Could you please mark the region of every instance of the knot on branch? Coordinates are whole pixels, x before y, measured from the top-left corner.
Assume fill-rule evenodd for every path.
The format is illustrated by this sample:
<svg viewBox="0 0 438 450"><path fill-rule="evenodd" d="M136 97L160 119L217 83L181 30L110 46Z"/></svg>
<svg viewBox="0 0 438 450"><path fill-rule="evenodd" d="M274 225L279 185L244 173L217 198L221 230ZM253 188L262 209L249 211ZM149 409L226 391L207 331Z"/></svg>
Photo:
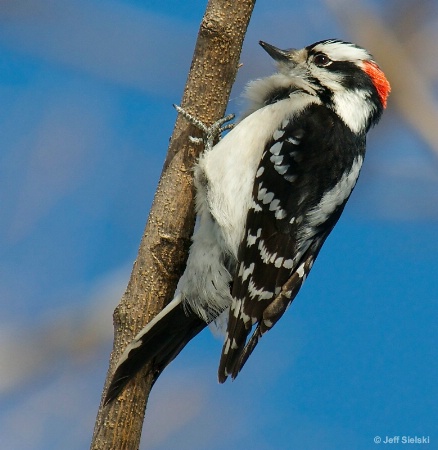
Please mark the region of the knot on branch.
<svg viewBox="0 0 438 450"><path fill-rule="evenodd" d="M228 43L232 41L232 37L235 33L232 28L230 24L230 20L227 20L226 17L218 17L218 15L212 16L208 16L206 15L201 23L200 30L200 35L206 38L218 40L218 39L224 43Z"/></svg>
<svg viewBox="0 0 438 450"><path fill-rule="evenodd" d="M190 246L190 238L178 238L168 235L160 235L160 242L151 248L151 253L152 255L158 270L164 278L179 278L184 269L186 259L185 257Z"/></svg>

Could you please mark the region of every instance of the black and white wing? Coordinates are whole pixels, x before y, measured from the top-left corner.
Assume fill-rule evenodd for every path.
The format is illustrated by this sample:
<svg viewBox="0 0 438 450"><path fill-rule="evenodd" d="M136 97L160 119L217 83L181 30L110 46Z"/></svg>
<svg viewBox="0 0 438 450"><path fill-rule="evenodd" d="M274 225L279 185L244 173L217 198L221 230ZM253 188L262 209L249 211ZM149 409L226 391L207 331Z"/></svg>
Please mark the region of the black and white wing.
<svg viewBox="0 0 438 450"><path fill-rule="evenodd" d="M296 296L324 242L339 218L357 180L365 151L365 137L353 134L339 119L336 115L320 105L311 105L299 117L284 121L267 143L255 177L252 195L252 203L247 216L245 235L239 247L239 260L232 288L233 303L230 309L228 328L219 366L219 381L224 382L229 375L235 378L256 345L260 337L276 323ZM247 337L255 325L255 331L247 343Z"/></svg>

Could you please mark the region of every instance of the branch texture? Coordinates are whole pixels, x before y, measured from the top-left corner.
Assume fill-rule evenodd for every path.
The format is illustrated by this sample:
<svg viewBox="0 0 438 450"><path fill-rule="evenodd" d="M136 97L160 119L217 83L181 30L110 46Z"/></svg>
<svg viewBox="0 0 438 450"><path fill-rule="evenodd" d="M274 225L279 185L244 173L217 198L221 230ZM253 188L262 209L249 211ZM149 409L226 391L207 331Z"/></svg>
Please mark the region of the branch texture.
<svg viewBox="0 0 438 450"><path fill-rule="evenodd" d="M149 217L126 291L114 313L114 343L107 377L95 426L91 449L96 450L122 449L135 450L139 448L142 427L147 401L152 384L152 376L145 376L146 370L140 371L133 383L129 384L118 400L103 408L103 402L115 365L124 349L134 337L172 298L178 281L184 269L194 223L192 166L198 155L199 149L190 144L188 136L199 135L199 131L178 115L161 176ZM181 105L186 110L208 125L224 115L230 92L237 72L242 44L254 5L256 0L245 0L238 2L222 0L210 0L201 24L193 58Z"/></svg>

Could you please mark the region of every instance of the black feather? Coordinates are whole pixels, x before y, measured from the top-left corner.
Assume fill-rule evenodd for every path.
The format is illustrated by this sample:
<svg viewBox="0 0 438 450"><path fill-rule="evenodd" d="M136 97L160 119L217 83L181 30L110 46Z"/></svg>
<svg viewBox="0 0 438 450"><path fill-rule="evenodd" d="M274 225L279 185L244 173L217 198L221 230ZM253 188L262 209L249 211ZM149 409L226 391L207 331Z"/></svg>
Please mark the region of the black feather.
<svg viewBox="0 0 438 450"><path fill-rule="evenodd" d="M365 150L365 134L354 134L333 111L319 105L311 105L297 117L283 124L267 143L254 181L253 194L253 204L248 213L245 233L239 249L239 269L234 277L232 294L234 304L230 311L227 337L219 366L219 381L223 383L229 374L235 378L263 334L275 324L296 296L312 266L325 240L340 217L348 197L335 208L328 217L321 216L321 223L310 223L308 213L319 206L324 194L332 190L352 167L357 158L363 158ZM254 324L258 325L252 337L247 344L247 338Z"/></svg>
<svg viewBox="0 0 438 450"><path fill-rule="evenodd" d="M190 340L206 327L206 322L202 320L190 311L180 303L179 303L152 326L140 339L140 345L130 350L127 359L118 366L114 374L106 395L104 403L105 405L111 402L118 396L129 381L141 369L148 364L150 364L150 370L154 375L154 382L164 369L181 351Z"/></svg>

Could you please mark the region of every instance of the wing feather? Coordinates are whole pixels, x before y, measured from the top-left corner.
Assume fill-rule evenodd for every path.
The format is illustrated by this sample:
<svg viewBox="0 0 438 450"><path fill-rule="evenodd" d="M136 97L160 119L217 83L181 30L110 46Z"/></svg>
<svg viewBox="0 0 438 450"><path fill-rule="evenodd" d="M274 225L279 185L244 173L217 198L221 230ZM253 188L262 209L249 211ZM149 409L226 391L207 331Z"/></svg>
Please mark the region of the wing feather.
<svg viewBox="0 0 438 450"><path fill-rule="evenodd" d="M235 378L263 334L275 324L296 296L325 240L336 223L353 188L359 172L350 175L340 184L343 174L348 173L358 156L339 147L339 142L334 141L333 136L341 136L341 144L350 145L351 137L334 115L328 114L326 109L314 104L304 115L284 122L267 143L255 177L252 194L252 203L247 216L245 234L239 248L239 261L232 289L233 303L230 310L228 328L219 368L219 381L223 383L229 375ZM247 338L255 324L256 329L247 344ZM355 143L350 148L366 148ZM324 213L317 214L325 206ZM330 196L330 203L326 201Z"/></svg>

